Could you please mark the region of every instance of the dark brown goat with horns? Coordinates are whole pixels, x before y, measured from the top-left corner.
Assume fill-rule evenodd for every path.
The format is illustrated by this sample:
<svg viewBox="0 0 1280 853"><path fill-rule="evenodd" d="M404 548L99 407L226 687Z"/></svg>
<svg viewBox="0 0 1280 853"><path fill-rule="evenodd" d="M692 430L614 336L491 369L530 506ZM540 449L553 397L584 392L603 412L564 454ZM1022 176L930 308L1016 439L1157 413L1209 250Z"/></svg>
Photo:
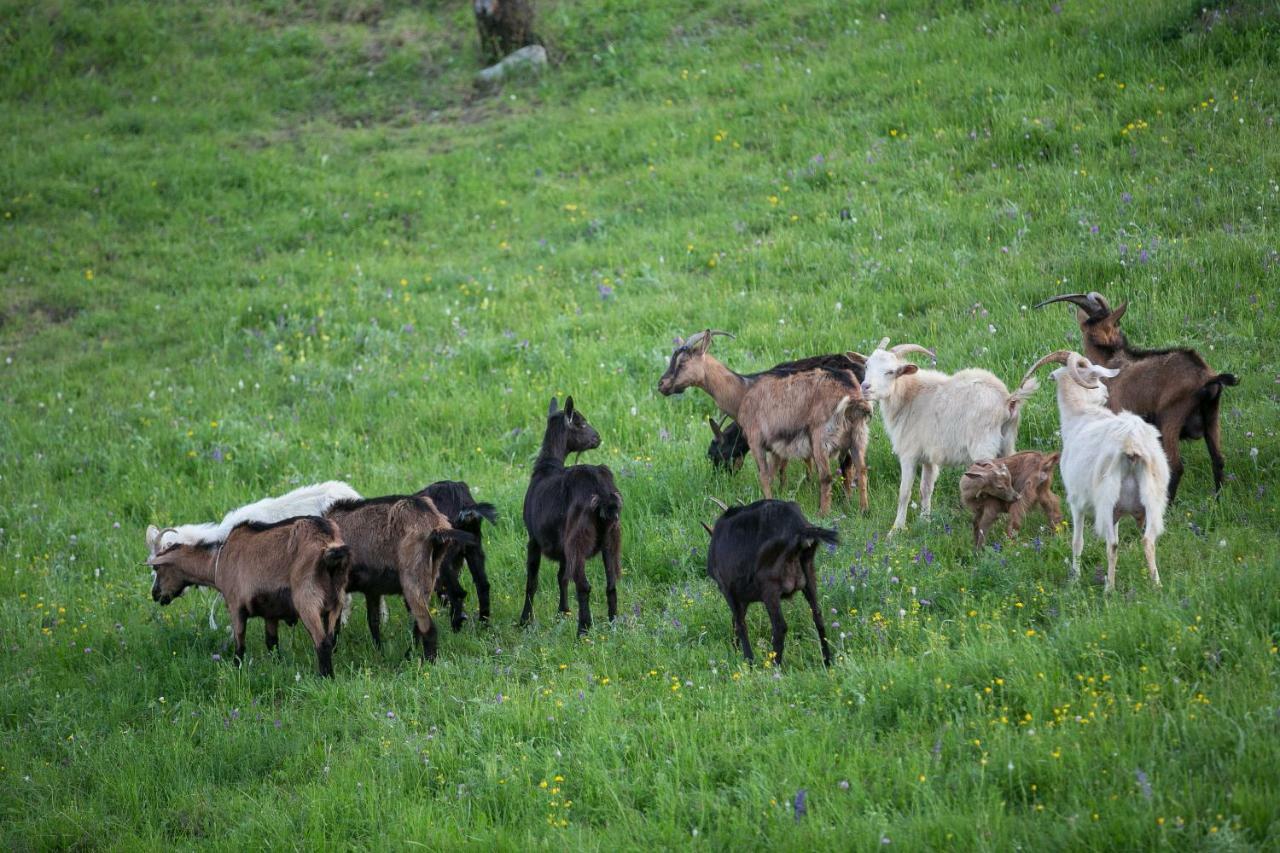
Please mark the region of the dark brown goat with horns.
<svg viewBox="0 0 1280 853"><path fill-rule="evenodd" d="M1179 441L1204 438L1212 465L1215 494L1221 489L1224 470L1220 432L1219 413L1222 388L1238 384L1238 378L1229 373L1215 373L1195 349L1179 348L1144 350L1131 347L1118 325L1127 308L1127 301L1114 310L1099 292L1085 294L1065 294L1052 297L1037 304L1037 308L1056 302L1069 302L1077 306L1077 319L1082 332L1085 356L1094 364L1122 370L1117 377L1105 380L1108 390L1108 406L1112 412L1130 411L1157 427L1170 469L1168 496L1171 501L1175 496L1183 469Z"/></svg>

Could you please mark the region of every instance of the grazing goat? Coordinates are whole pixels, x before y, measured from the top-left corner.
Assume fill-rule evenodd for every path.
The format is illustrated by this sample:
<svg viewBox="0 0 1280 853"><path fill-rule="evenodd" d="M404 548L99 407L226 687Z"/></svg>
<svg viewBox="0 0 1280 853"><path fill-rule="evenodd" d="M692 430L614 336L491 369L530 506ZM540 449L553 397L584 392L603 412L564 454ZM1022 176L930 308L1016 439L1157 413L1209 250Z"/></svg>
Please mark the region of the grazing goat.
<svg viewBox="0 0 1280 853"><path fill-rule="evenodd" d="M864 460L871 406L862 398L860 386L849 372L815 369L802 372L777 375L762 375L754 382L743 399L738 414L739 422L757 465L762 490L766 498L771 498L776 459L808 459L818 473L821 515L830 512L832 477L828 458L838 451L853 448L860 486L860 506L867 510L867 483Z"/></svg>
<svg viewBox="0 0 1280 853"><path fill-rule="evenodd" d="M336 502L326 516L336 523L351 552L351 569L346 591L364 593L370 632L376 645L381 646L380 621L381 600L384 595L403 595L413 620L414 642L421 642L425 659L434 661L437 651L437 629L428 609L441 567L453 542L469 543L474 541L470 534L453 529L446 518L427 497L393 495L384 497Z"/></svg>
<svg viewBox="0 0 1280 853"><path fill-rule="evenodd" d="M1028 511L1037 504L1044 509L1051 527L1055 528L1063 520L1059 500L1052 490L1053 473L1061 453L1046 454L1034 451L1025 451L1007 457L977 462L966 471L960 480L960 492L963 504L973 513L974 548L980 550L985 543L988 531L999 515L1008 514L1007 532L1010 539L1017 536Z"/></svg>
<svg viewBox="0 0 1280 853"><path fill-rule="evenodd" d="M463 544L449 550L440 569L440 582L447 597L451 612L451 628L458 631L466 617L463 605L466 593L459 583L460 565L464 558L476 588L478 600L478 618L481 623L488 623L490 616L490 584L487 576L481 529L483 519L495 524L497 517L496 509L492 503L476 503L467 484L461 481L438 481L417 492L416 496L429 498L455 529L468 533L475 538L475 544Z"/></svg>
<svg viewBox="0 0 1280 853"><path fill-rule="evenodd" d="M1144 350L1131 347L1117 324L1128 308L1125 302L1113 311L1104 297L1095 291L1087 294L1064 294L1042 301L1036 307L1063 301L1077 305L1077 319L1082 332L1085 356L1094 364L1121 370L1120 375L1106 383L1109 393L1107 404L1112 412L1129 411L1155 425L1161 434L1162 446L1170 467L1169 501L1175 498L1184 465L1180 455L1180 440L1204 439L1211 460L1215 495L1221 490L1224 474L1219 415L1221 394L1224 387L1237 385L1239 380L1231 373L1215 373L1195 350L1187 348Z"/></svg>
<svg viewBox="0 0 1280 853"><path fill-rule="evenodd" d="M1156 539L1162 534L1170 472L1157 429L1133 413L1114 413L1107 408L1108 388L1099 380L1114 377L1121 371L1095 365L1077 353L1061 349L1042 358L1028 370L1028 376L1045 363L1064 364L1051 373L1056 382L1063 443L1061 470L1072 515L1072 581L1079 577L1079 559L1083 546L1083 517L1086 509L1093 508L1095 533L1106 541L1108 567L1105 588L1108 593L1114 589L1117 548L1117 521L1121 515L1133 515L1143 529L1142 542L1150 578L1157 587L1160 583L1155 554Z"/></svg>
<svg viewBox="0 0 1280 853"><path fill-rule="evenodd" d="M862 389L867 398L880 404L882 417L901 471L897 513L890 534L904 527L917 464L920 468L921 516L929 516L933 490L941 465L968 465L978 460L1013 454L1022 406L1038 385L1031 376L1012 394L994 374L982 369L964 369L952 375L921 368L902 359L908 353L922 353L934 358L934 352L916 344L901 344L886 350L889 339L884 337L868 360Z"/></svg>
<svg viewBox="0 0 1280 853"><path fill-rule="evenodd" d="M726 332L708 329L691 336L673 351L667 370L659 381L658 389L665 397L698 386L708 393L723 413L737 421L742 402L753 385L767 377L777 378L820 369L837 374L852 373L857 383L864 378L865 357L857 353L821 355L778 364L767 371L751 374L737 374L708 353L712 339L717 335L733 337ZM850 497L855 477L859 482L861 508L865 511L867 486L865 457L868 434L865 430L855 430L848 434L850 446L834 448L840 452L840 466L846 498ZM738 423L723 432L712 422L714 437L707 454L713 463L736 469L747 452L748 444ZM777 461L779 480L785 483L786 456Z"/></svg>
<svg viewBox="0 0 1280 853"><path fill-rule="evenodd" d="M820 642L824 665L831 665L831 654L817 597L814 556L820 542L833 546L839 541L835 531L810 525L795 502L766 499L745 506L727 509L708 532L711 536L707 559L707 573L716 583L730 607L736 639L746 659L753 662L754 657L745 622L747 606L752 602L763 602L772 624L773 663L780 665L787 626L782 614L781 599L790 597L798 590L802 591L809 605Z"/></svg>
<svg viewBox="0 0 1280 853"><path fill-rule="evenodd" d="M222 541L176 542L160 545L171 531L149 526L145 537L151 554L147 562L154 572L151 597L163 606L175 599L190 585L214 587L221 593L230 613L237 663L242 661L245 649L245 628L248 617L262 617L266 623L266 643L269 651L277 647L279 620L293 626L300 618L314 642L320 676L332 677L332 655L350 567L350 554L336 523L316 516L301 516L270 523L245 522L234 527Z"/></svg>
<svg viewBox="0 0 1280 853"><path fill-rule="evenodd" d="M180 525L163 529L151 553L175 543L196 544L203 542L222 542L234 527L248 521L271 522L304 515L321 515L337 500L359 499L360 495L345 482L328 481L298 488L280 496L266 498L228 512L220 522Z"/></svg>
<svg viewBox="0 0 1280 853"><path fill-rule="evenodd" d="M530 622L542 556L558 561L559 611L568 614L567 587L571 579L576 585L578 604L578 634L586 635L592 623L589 604L590 585L584 568L587 560L599 553L604 565L609 620L617 618L617 583L620 575L622 498L607 465L564 465L568 453L594 449L600 445L599 435L576 409L570 396L561 411L555 398L551 399L543 442L532 472L523 507L523 519L528 533L526 598L520 620L522 627Z"/></svg>

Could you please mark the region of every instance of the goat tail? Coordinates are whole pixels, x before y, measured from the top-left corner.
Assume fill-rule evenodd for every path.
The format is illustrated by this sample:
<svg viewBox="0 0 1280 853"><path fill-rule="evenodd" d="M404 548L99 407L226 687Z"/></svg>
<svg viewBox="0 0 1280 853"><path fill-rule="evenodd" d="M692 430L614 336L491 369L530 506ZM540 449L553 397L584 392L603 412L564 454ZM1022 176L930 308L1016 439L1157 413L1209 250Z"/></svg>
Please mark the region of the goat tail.
<svg viewBox="0 0 1280 853"><path fill-rule="evenodd" d="M478 522L483 519L495 524L497 520L497 511L495 506L491 503L484 503L479 503L471 507L464 508L458 513L457 522L462 523Z"/></svg>
<svg viewBox="0 0 1280 853"><path fill-rule="evenodd" d="M350 548L344 544L328 546L321 556L320 561L320 568L326 571L331 575L335 575L348 569L350 560Z"/></svg>
<svg viewBox="0 0 1280 853"><path fill-rule="evenodd" d="M1010 417L1017 416L1021 407L1034 393L1039 387L1039 381L1033 375L1026 377L1016 390L1006 398L1006 406Z"/></svg>
<svg viewBox="0 0 1280 853"><path fill-rule="evenodd" d="M817 542L821 542L827 545L834 546L839 544L839 536L836 530L814 526L807 526L800 531L800 538L803 543L804 547L808 547Z"/></svg>
<svg viewBox="0 0 1280 853"><path fill-rule="evenodd" d="M466 531L451 527L433 531L429 537L437 541L455 543L461 547L469 547L478 545L480 540L474 535Z"/></svg>
<svg viewBox="0 0 1280 853"><path fill-rule="evenodd" d="M1138 486L1139 496L1146 519L1146 532L1153 538L1160 536L1164 528L1164 516L1168 499L1167 493L1170 474L1168 462L1157 438L1142 435L1134 431L1124 437L1122 448L1125 459L1133 467ZM1155 428L1147 427L1154 434Z"/></svg>
<svg viewBox="0 0 1280 853"><path fill-rule="evenodd" d="M1218 400L1224 387L1239 385L1239 380L1235 375L1228 373L1223 373L1215 376L1206 382L1198 392L1202 402L1210 403Z"/></svg>

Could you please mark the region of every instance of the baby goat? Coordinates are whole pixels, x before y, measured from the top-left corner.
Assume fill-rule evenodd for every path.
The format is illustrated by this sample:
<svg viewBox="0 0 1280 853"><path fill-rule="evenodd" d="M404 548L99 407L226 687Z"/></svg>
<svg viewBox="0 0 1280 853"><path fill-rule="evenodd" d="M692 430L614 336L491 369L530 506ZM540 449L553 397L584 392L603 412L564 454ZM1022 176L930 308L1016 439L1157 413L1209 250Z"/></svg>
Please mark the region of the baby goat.
<svg viewBox="0 0 1280 853"><path fill-rule="evenodd" d="M213 587L220 592L230 612L237 664L244 658L246 620L257 615L266 621L266 643L269 651L278 645L278 623L282 620L293 626L300 618L313 640L320 676L332 677L332 654L350 566L350 554L335 523L315 516L302 516L271 523L245 522L233 528L223 541L161 543L172 529L162 531L150 525L145 536L151 554L146 563L155 571L151 597L163 606L169 604L190 585Z"/></svg>
<svg viewBox="0 0 1280 853"><path fill-rule="evenodd" d="M1059 295L1038 303L1035 307L1062 301L1077 305L1077 319L1083 335L1085 356L1095 364L1122 370L1116 378L1106 383L1109 394L1107 404L1112 412L1129 411L1155 425L1161 433L1163 449L1170 466L1169 501L1174 500L1183 469L1179 441L1204 438L1211 460L1215 495L1221 488L1224 474L1219 415L1221 393L1224 387L1238 385L1238 379L1230 373L1215 373L1195 350L1187 348L1144 350L1131 347L1117 323L1128 308L1125 302L1113 311L1101 293Z"/></svg>
<svg viewBox="0 0 1280 853"><path fill-rule="evenodd" d="M497 512L493 504L475 501L466 482L459 481L438 481L417 492L415 496L429 498L439 511L446 516L453 528L470 534L475 540L474 544L459 544L448 551L440 568L440 590L446 593L451 613L451 628L457 632L466 618L463 604L466 594L459 582L459 568L464 558L476 588L478 600L478 618L481 623L488 623L490 616L490 585L486 571L486 559L482 541L482 519L496 524Z"/></svg>
<svg viewBox="0 0 1280 853"><path fill-rule="evenodd" d="M921 516L929 516L933 490L941 465L968 465L977 460L1010 455L1014 450L1022 406L1038 385L1029 375L1013 394L995 375L983 369L968 369L949 375L933 370L924 370L902 359L908 353L921 353L934 358L934 352L916 344L901 344L886 350L889 339L884 337L868 360L862 389L867 398L880 404L882 417L894 452L899 457L901 473L897 514L889 534L904 527L917 465L921 468Z"/></svg>
<svg viewBox="0 0 1280 853"><path fill-rule="evenodd" d="M346 591L364 593L370 631L375 644L381 646L380 621L381 600L383 595L403 595L413 619L414 642L420 642L426 659L435 661L437 650L437 630L430 614L429 605L445 555L453 542L471 543L475 540L470 534L454 530L430 500L422 497L394 495L370 499L340 501L329 509L327 517L336 523L351 552L351 569Z"/></svg>
<svg viewBox="0 0 1280 853"><path fill-rule="evenodd" d="M1105 590L1113 591L1117 552L1117 521L1121 515L1133 515L1143 529L1142 542L1150 578L1157 587L1160 583L1155 554L1156 539L1162 534L1170 472L1157 429L1130 412L1114 413L1107 408L1107 387L1099 380L1116 376L1119 370L1097 366L1077 353L1061 350L1042 357L1027 373L1028 377L1044 363L1064 364L1051 373L1056 382L1063 443L1061 469L1072 514L1072 581L1079 577L1079 559L1083 546L1083 517L1086 509L1093 508L1095 532L1106 542L1108 567Z"/></svg>
<svg viewBox="0 0 1280 853"><path fill-rule="evenodd" d="M711 536L707 559L707 573L718 586L730 608L737 642L748 662L754 657L745 622L747 606L752 602L763 602L771 622L774 663L780 665L787 626L782 614L781 599L790 597L798 590L802 591L809 605L819 637L824 664L830 666L831 654L817 597L814 557L819 543L835 546L839 539L835 531L809 525L799 506L793 502L765 499L746 506L727 509L708 532Z"/></svg>
<svg viewBox="0 0 1280 853"><path fill-rule="evenodd" d="M621 538L620 513L623 500L607 465L563 465L567 454L599 447L599 435L575 408L571 396L561 411L555 398L551 399L543 442L533 470L524 501L523 518L528 533L526 598L520 620L522 626L530 622L541 560L544 555L559 562L559 611L568 614L567 587L570 579L576 584L578 604L578 635L586 635L592 623L589 604L590 584L586 578L585 562L600 553L605 568L608 614L610 621L617 617L617 584L620 574Z"/></svg>
<svg viewBox="0 0 1280 853"><path fill-rule="evenodd" d="M832 478L829 459L836 451L852 451L860 488L860 507L865 511L868 505L865 453L869 432L868 423L871 407L862 397L860 386L849 372L816 369L802 372L778 375L766 374L757 378L743 398L738 414L738 419L757 465L762 490L766 498L771 498L776 459L808 459L818 474L820 499L819 512L825 516L830 510Z"/></svg>
<svg viewBox="0 0 1280 853"><path fill-rule="evenodd" d="M1034 506L1040 505L1044 510L1053 529L1063 520L1059 500L1052 490L1053 473L1060 457L1059 453L1046 454L1034 451L1025 451L1007 457L977 462L966 471L960 480L960 492L963 504L974 514L974 548L980 550L985 543L988 531L999 515L1008 513L1007 533L1010 538L1017 537L1027 512Z"/></svg>

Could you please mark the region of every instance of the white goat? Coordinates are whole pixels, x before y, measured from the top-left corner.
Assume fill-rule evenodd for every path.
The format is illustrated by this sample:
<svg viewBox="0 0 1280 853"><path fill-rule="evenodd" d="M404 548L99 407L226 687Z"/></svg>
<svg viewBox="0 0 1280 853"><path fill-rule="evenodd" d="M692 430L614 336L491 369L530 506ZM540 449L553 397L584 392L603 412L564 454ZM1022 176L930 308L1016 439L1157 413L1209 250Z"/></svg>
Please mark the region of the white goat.
<svg viewBox="0 0 1280 853"><path fill-rule="evenodd" d="M1045 362L1064 364L1051 374L1056 382L1063 444L1060 468L1072 514L1072 548L1071 581L1079 577L1079 559L1083 546L1083 517L1086 509L1093 509L1095 531L1106 543L1108 568L1104 590L1113 591L1118 548L1117 521L1123 515L1132 515L1143 530L1142 543L1150 579L1158 587L1160 582L1155 553L1156 540L1162 533L1170 471L1158 430L1131 412L1112 413L1107 407L1108 388L1099 381L1115 377L1121 371L1092 364L1088 359L1074 352L1062 350L1043 356L1028 372L1028 377Z"/></svg>
<svg viewBox="0 0 1280 853"><path fill-rule="evenodd" d="M309 515L322 516L335 502L343 500L360 500L361 496L347 483L340 481L328 481L323 483L304 486L280 496L266 498L228 512L219 523L186 524L160 530L152 526L147 531L147 544L152 556L172 544L195 544L223 542L235 526L248 521L272 523L296 516Z"/></svg>
<svg viewBox="0 0 1280 853"><path fill-rule="evenodd" d="M889 534L904 527L917 465L921 468L921 516L929 516L933 490L941 465L969 465L980 459L992 459L1011 455L1014 450L1022 405L1039 385L1031 376L1012 394L996 376L983 369L964 369L950 376L935 370L924 370L902 359L906 353L923 353L933 358L935 353L917 344L901 344L886 350L889 339L884 337L867 361L863 392L867 399L878 403L891 445L900 462L901 476L896 517Z"/></svg>

